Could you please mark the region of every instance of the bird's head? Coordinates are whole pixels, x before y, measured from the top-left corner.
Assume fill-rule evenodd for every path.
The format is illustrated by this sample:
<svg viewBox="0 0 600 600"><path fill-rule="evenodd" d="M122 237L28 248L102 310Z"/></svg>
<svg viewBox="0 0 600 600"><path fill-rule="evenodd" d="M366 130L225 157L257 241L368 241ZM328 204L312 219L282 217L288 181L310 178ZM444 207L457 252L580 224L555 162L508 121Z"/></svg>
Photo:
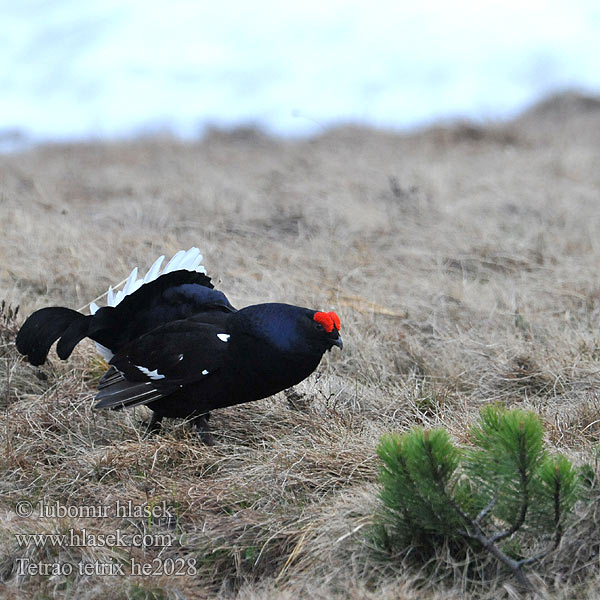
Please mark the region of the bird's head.
<svg viewBox="0 0 600 600"><path fill-rule="evenodd" d="M254 335L263 339L283 351L303 354L320 355L335 346L342 348L342 339L339 334L341 325L338 315L333 312L323 312L286 304L272 303L251 306L243 309L237 313L239 317L244 319L244 330L250 332Z"/></svg>
<svg viewBox="0 0 600 600"><path fill-rule="evenodd" d="M318 311L313 314L314 328L321 334L325 334L326 343L330 344L327 350L331 350L334 345L342 349L343 345L342 339L339 333L341 328L341 323L337 314L333 311L325 313L325 312Z"/></svg>

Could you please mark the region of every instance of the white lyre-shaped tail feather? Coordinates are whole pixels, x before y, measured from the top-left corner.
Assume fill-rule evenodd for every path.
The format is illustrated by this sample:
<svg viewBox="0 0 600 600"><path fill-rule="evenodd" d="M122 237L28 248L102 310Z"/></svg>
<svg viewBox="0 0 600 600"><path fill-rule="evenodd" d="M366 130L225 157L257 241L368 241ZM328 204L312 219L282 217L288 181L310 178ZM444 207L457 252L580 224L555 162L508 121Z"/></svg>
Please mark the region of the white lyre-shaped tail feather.
<svg viewBox="0 0 600 600"><path fill-rule="evenodd" d="M127 279L114 287L124 286L115 292L111 285L107 292L90 303L89 308L91 314L95 314L100 307L95 302L106 295L106 306L116 306L128 295L136 291L144 284L155 280L162 275L177 270L184 270L200 272L206 274L206 269L201 264L203 257L198 248L193 247L186 251L180 249L162 269L160 268L166 256L161 256L155 261L147 272L144 277L138 278L138 267L134 268ZM100 344L96 343L97 348L101 355L108 361L112 358L113 354L110 350Z"/></svg>
<svg viewBox="0 0 600 600"><path fill-rule="evenodd" d="M124 297L136 291L144 284L155 280L162 275L177 270L185 270L206 273L206 269L201 264L203 257L198 248L193 247L186 251L180 250L175 254L163 269L160 268L166 256L160 256L152 265L145 276L138 278L138 267L134 268L127 279L114 287L124 284L122 288L115 292L111 285L106 294L95 299L98 300L105 295L107 298L106 306L116 306L122 301ZM99 305L94 301L89 304L90 312L92 315L99 309Z"/></svg>

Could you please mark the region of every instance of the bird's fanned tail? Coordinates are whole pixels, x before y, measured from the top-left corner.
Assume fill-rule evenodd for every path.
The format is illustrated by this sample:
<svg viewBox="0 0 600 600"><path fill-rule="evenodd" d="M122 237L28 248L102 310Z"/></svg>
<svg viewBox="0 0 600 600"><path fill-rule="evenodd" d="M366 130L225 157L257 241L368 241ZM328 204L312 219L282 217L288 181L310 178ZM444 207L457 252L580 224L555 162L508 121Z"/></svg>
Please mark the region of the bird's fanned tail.
<svg viewBox="0 0 600 600"><path fill-rule="evenodd" d="M134 268L125 282L123 288L115 292L111 286L107 292L97 299L107 296L107 308L102 311L95 301L89 303L90 315L85 315L69 308L59 307L44 308L33 313L25 322L17 335L16 346L20 353L26 355L29 362L33 365L38 366L44 363L51 347L58 339L57 354L63 360L68 358L77 344L87 336L95 340L98 351L108 361L114 353L98 341L98 337L103 340L107 337L103 330L114 331L120 329L119 321L113 321L110 311L126 299L130 309L124 308L125 319L131 318L132 314L136 312L136 301L132 299L133 294L146 284L153 284L153 289L162 290L161 284L154 283L163 275L173 273L169 282L177 280L181 283L193 282L201 286L213 288L201 262L203 258L198 248L193 247L186 251L182 250L176 253L167 264L161 269L165 256L158 258L143 277L138 278L138 267ZM189 277L175 275L175 271L189 271ZM144 295L137 295L143 305L145 301Z"/></svg>
<svg viewBox="0 0 600 600"><path fill-rule="evenodd" d="M161 269L165 256L161 255L152 265L144 276L138 278L138 267L134 268L124 283L123 288L115 292L112 286L103 294L88 304L91 315L96 314L100 307L95 301L106 296L106 306L115 307L145 284L155 281L162 275L178 270L183 270L201 273L206 275L206 269L202 264L203 256L197 247L191 247L188 251L180 250L170 259L166 266ZM108 348L96 341L97 352L109 362L113 354Z"/></svg>
<svg viewBox="0 0 600 600"><path fill-rule="evenodd" d="M165 258L162 254L152 265L144 277L138 278L138 267L135 267L125 281L123 288L115 292L111 285L107 292L90 303L89 308L91 314L95 314L100 306L95 302L106 295L107 301L107 306L116 306L127 296L135 292L143 285L153 281L162 275L178 270L182 270L193 271L206 274L206 270L202 264L203 257L200 251L197 247L193 247L186 251L180 249L161 270L161 266Z"/></svg>
<svg viewBox="0 0 600 600"><path fill-rule="evenodd" d="M60 358L65 359L70 355L75 345L86 335L90 317L81 314L74 310L63 307L47 307L34 312L25 322L19 331L16 338L16 348L22 354L26 355L31 364L37 366L43 364L53 343L61 337L58 350Z"/></svg>

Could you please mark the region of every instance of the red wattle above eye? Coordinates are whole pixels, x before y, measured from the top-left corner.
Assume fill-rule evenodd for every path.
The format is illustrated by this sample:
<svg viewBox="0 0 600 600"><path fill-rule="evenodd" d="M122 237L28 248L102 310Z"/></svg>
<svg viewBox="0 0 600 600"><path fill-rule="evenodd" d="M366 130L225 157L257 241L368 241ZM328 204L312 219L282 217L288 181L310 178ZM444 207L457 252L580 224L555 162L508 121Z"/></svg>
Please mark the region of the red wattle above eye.
<svg viewBox="0 0 600 600"><path fill-rule="evenodd" d="M339 331L341 327L340 319L336 313L332 311L327 313L323 312L316 312L313 318L316 322L321 324L327 333L332 332L334 327Z"/></svg>

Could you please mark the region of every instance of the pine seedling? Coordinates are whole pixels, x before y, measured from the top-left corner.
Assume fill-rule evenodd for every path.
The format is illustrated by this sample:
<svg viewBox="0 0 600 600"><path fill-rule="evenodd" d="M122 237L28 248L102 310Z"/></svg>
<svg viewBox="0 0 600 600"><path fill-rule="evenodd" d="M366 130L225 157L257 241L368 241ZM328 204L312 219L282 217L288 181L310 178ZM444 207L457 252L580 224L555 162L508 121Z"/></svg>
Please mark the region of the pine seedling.
<svg viewBox="0 0 600 600"><path fill-rule="evenodd" d="M377 451L381 461L381 510L378 516L379 538L388 549L418 551L420 558L434 558L436 551L442 544L461 554L456 557L472 556L473 564L482 564L490 554L507 567L526 590L532 587L522 568L539 560L559 544L580 491L580 476L570 461L562 456L549 456L543 447L543 429L540 419L533 413L492 406L482 409L479 421L469 432L470 448L460 449L453 445L447 432L443 429L428 431L417 429L400 436L392 434L383 437Z"/></svg>
<svg viewBox="0 0 600 600"><path fill-rule="evenodd" d="M396 546L396 540L403 540L416 552L422 555L431 554L443 538L455 538L456 532L464 526L464 517L453 502L460 484L457 477L457 470L461 457L461 451L453 445L446 430L414 430L402 436L390 434L383 437L377 451L382 463L380 478L382 485L380 496L382 503L380 535L383 544L391 547Z"/></svg>

